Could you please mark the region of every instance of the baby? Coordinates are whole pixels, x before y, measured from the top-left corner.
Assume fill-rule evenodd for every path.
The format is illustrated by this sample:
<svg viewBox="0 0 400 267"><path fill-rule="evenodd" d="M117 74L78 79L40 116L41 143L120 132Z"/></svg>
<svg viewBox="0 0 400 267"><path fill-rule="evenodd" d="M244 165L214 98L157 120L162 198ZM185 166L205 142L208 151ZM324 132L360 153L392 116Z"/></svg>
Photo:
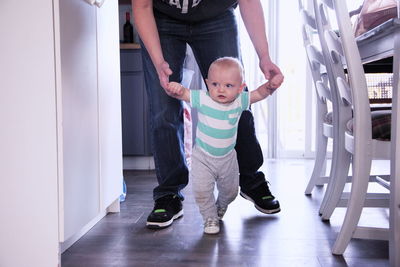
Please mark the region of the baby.
<svg viewBox="0 0 400 267"><path fill-rule="evenodd" d="M225 214L228 206L237 196L239 184L239 169L235 150L238 122L242 111L248 109L251 104L264 99L273 93L282 83L284 78L280 74L275 76L252 92L243 91L246 86L244 82L244 71L242 65L238 59L230 57L225 57L215 60L210 66L206 81L208 92L200 90L190 90L175 82L170 82L166 90L168 95L187 102L194 108L198 110L198 121L195 144L192 155L192 163L190 177L192 182L195 199L204 221L204 234L219 234L219 222ZM217 201L214 196L214 188L216 184L218 191Z"/></svg>

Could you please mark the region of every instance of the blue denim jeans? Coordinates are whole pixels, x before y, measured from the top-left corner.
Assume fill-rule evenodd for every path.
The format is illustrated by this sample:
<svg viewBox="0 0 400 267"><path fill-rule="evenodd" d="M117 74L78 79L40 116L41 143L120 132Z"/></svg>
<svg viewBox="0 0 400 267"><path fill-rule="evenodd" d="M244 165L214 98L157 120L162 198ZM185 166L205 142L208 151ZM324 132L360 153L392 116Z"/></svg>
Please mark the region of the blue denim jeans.
<svg viewBox="0 0 400 267"><path fill-rule="evenodd" d="M177 194L183 199L181 191L188 183L188 169L185 161L183 135L183 109L181 101L168 96L160 85L157 73L151 60L143 44L142 45L142 55L147 92L149 101L152 142L152 147L158 183L153 192L154 200L169 194ZM219 57L228 56L240 58L240 54L237 24L233 9L232 9L212 19L195 23L189 23L173 19L156 11L155 16L163 54L173 73L170 77L170 81L182 82L183 68L186 52L186 44L190 45L203 77L207 77L208 68L213 61ZM240 186L243 191L247 191L263 183L265 179L262 173L257 171L263 162L263 155L255 134L253 117L250 111L245 111L240 118L236 148L240 174Z"/></svg>

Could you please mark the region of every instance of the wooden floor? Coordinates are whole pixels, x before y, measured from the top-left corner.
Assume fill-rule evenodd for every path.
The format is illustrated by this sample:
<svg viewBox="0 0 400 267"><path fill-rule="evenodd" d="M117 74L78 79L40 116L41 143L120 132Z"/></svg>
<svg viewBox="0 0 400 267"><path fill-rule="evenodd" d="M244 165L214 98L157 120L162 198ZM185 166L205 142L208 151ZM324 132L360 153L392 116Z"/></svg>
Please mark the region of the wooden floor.
<svg viewBox="0 0 400 267"><path fill-rule="evenodd" d="M318 215L319 206L325 187L318 187L310 197L304 195L304 190L313 166L313 160L268 160L262 168L268 176L272 191L280 201L282 211L274 215L265 215L257 211L250 202L238 196L228 209L223 221L219 235L212 236L203 234L202 220L193 199L190 185L185 189L184 216L168 228L161 230L150 230L145 227L146 217L153 207L152 190L156 183L155 173L148 171L136 171L124 172L128 190L126 201L122 203L121 213L108 215L62 255L62 267L119 266L186 266L271 266L275 267L300 266L363 266L388 266L388 241L352 240L343 256L333 256L330 251L344 216L345 208L337 208L329 222L323 222ZM362 225L387 225L388 210L365 209L365 214L362 218Z"/></svg>

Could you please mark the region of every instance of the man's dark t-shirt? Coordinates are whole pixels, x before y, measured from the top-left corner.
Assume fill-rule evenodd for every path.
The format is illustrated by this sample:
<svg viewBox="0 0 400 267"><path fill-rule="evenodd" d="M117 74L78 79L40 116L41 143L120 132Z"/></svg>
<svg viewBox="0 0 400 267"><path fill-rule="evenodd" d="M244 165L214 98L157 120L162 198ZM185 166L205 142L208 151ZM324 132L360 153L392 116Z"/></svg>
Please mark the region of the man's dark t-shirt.
<svg viewBox="0 0 400 267"><path fill-rule="evenodd" d="M190 22L196 22L208 19L217 16L227 10L231 8L235 8L237 4L237 0L153 0L153 6L155 10L159 12L175 19Z"/></svg>

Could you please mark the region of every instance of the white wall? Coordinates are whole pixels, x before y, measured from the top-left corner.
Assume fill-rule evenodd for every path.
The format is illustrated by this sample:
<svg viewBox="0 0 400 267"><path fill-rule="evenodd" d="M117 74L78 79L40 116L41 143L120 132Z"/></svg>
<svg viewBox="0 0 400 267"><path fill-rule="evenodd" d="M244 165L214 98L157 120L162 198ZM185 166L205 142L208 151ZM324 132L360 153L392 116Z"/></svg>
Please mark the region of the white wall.
<svg viewBox="0 0 400 267"><path fill-rule="evenodd" d="M0 242L0 266L11 266L15 267L24 266L57 266L58 262L57 170L56 129L55 82L54 67L53 16L52 1L28 1L2 0L0 4L0 120L0 209L1 213Z"/></svg>

